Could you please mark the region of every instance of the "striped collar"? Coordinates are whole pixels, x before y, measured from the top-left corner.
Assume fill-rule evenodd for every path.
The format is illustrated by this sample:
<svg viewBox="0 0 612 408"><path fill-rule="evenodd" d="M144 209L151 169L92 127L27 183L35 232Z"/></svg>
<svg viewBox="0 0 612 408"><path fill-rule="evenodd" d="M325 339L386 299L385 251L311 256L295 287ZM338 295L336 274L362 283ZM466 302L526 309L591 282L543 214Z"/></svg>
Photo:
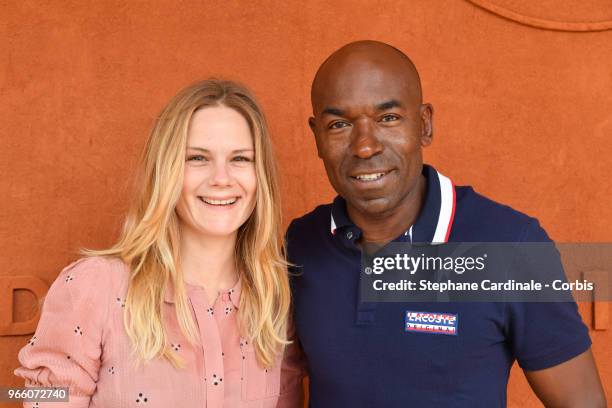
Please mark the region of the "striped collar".
<svg viewBox="0 0 612 408"><path fill-rule="evenodd" d="M422 172L427 181L427 187L424 205L415 223L399 237L394 241L408 241L418 243L425 243L440 244L448 242L454 218L456 202L456 197L454 185L450 179L440 173L435 168L424 164ZM355 227L349 218L346 209L346 201L338 195L332 205L330 225L330 231L334 236L338 230L348 227Z"/></svg>

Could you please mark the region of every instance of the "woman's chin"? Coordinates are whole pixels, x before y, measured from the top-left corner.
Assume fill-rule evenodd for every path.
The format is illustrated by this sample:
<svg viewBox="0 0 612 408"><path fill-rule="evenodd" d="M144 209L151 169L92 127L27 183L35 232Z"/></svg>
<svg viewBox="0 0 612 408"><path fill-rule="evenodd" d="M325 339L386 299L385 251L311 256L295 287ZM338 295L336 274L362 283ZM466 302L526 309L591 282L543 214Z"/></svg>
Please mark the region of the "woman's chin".
<svg viewBox="0 0 612 408"><path fill-rule="evenodd" d="M230 225L208 225L205 227L201 226L195 230L202 238L210 237L211 238L233 238L238 233L239 225L232 224Z"/></svg>

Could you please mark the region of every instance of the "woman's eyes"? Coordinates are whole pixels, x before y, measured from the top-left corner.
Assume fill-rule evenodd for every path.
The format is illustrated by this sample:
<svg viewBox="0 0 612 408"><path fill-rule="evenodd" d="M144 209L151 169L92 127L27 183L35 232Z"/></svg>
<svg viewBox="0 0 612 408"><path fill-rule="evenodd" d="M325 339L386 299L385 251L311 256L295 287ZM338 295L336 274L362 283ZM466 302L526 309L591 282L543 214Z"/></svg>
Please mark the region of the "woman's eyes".
<svg viewBox="0 0 612 408"><path fill-rule="evenodd" d="M208 162L209 160L208 158L202 155L191 155L187 156L187 161L190 162ZM249 157L241 155L232 158L231 161L236 162L244 162L248 163L253 161L254 160Z"/></svg>
<svg viewBox="0 0 612 408"><path fill-rule="evenodd" d="M187 161L194 161L198 162L207 161L207 158L202 155L191 155L187 157Z"/></svg>
<svg viewBox="0 0 612 408"><path fill-rule="evenodd" d="M237 156L232 159L233 161L242 162L249 162L253 161L252 159L246 156Z"/></svg>

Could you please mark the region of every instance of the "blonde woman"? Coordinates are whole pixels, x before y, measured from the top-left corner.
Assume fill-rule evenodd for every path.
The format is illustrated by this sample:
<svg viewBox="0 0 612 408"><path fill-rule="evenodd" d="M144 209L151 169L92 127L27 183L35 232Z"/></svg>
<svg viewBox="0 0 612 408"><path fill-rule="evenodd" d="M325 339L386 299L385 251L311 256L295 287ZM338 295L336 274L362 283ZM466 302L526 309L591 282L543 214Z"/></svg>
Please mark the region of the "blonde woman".
<svg viewBox="0 0 612 408"><path fill-rule="evenodd" d="M269 133L262 112L248 90L230 81L206 80L187 88L174 97L158 117L147 143L142 162L138 190L118 243L108 250L87 252L88 256L65 268L49 290L36 334L18 354L22 366L14 372L30 386L61 386L70 388L70 403L47 403L52 407L258 407L299 407L302 403L301 375L298 354L288 335L290 298L286 265L283 257L279 195Z"/></svg>

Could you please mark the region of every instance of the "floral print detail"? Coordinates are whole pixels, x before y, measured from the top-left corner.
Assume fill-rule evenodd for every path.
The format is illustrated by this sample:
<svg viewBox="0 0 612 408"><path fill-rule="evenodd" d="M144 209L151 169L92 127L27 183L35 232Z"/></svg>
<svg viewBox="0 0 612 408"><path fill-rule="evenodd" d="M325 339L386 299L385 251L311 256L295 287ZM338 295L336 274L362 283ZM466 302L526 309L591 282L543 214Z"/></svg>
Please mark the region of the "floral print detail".
<svg viewBox="0 0 612 408"><path fill-rule="evenodd" d="M114 366L110 366L112 367L108 368L108 373L112 375L115 374L115 370Z"/></svg>
<svg viewBox="0 0 612 408"><path fill-rule="evenodd" d="M209 315L212 316L214 315L214 311L212 307L210 307L206 310Z"/></svg>
<svg viewBox="0 0 612 408"><path fill-rule="evenodd" d="M220 384L223 380L221 377L217 377L216 373L215 375L214 373L212 376L212 384L216 386Z"/></svg>
<svg viewBox="0 0 612 408"><path fill-rule="evenodd" d="M35 342L37 338L38 337L34 336L29 340L28 341L28 345L33 346L34 346Z"/></svg>
<svg viewBox="0 0 612 408"><path fill-rule="evenodd" d="M119 297L116 298L116 302L120 307L124 308L125 306L125 302Z"/></svg>
<svg viewBox="0 0 612 408"><path fill-rule="evenodd" d="M67 282L67 283L73 280L73 277L71 275L67 275L65 278L65 282Z"/></svg>
<svg viewBox="0 0 612 408"><path fill-rule="evenodd" d="M82 329L81 330L80 326L76 326L74 330L74 333L80 336L84 335L83 334Z"/></svg>
<svg viewBox="0 0 612 408"><path fill-rule="evenodd" d="M181 345L177 343L176 344L172 343L171 346L171 348L175 351L179 351L181 349Z"/></svg>
<svg viewBox="0 0 612 408"><path fill-rule="evenodd" d="M147 397L142 394L144 393L139 393L137 400L136 398L136 403L140 404L144 404L148 402L148 398Z"/></svg>
<svg viewBox="0 0 612 408"><path fill-rule="evenodd" d="M228 315L233 309L232 307L228 306L229 307L225 307L225 314Z"/></svg>

